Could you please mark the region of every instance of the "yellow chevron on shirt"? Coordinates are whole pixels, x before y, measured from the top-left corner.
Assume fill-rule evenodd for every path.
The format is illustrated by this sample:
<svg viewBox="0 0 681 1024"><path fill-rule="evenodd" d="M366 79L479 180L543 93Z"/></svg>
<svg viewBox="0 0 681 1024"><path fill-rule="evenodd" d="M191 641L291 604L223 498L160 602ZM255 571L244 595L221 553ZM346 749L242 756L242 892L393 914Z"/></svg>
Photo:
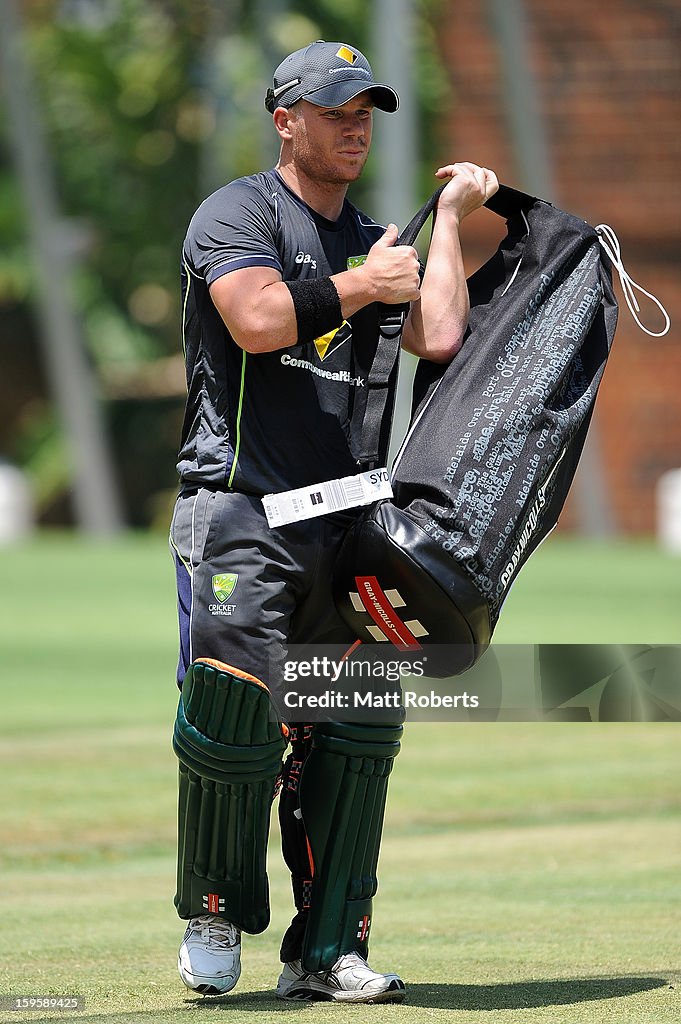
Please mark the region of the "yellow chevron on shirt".
<svg viewBox="0 0 681 1024"><path fill-rule="evenodd" d="M329 346L340 329L348 323L344 320L340 327L336 328L314 340L314 344L321 361L323 361L327 353Z"/></svg>

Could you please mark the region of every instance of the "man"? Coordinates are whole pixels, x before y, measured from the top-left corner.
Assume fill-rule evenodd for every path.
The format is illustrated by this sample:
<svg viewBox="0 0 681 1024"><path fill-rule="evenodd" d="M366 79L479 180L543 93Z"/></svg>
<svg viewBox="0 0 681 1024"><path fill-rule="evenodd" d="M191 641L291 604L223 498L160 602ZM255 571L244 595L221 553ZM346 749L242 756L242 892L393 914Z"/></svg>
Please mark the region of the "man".
<svg viewBox="0 0 681 1024"><path fill-rule="evenodd" d="M385 725L331 723L287 728L273 721L270 694L277 687L284 651L289 643L351 644L354 639L334 609L330 588L332 563L353 511L269 526L261 497L357 474L358 425L366 400L366 378L377 343L378 304L410 304L403 335L404 348L426 359L449 362L461 346L467 322L468 300L458 235L460 221L498 189L494 173L470 163L447 165L435 173L450 182L442 193L425 273L412 246L396 246L397 227L378 225L347 202L346 191L361 174L370 148L373 110L396 111L399 99L391 87L376 83L365 56L348 44L318 41L288 56L277 69L265 102L282 144L277 168L232 182L206 199L191 221L183 251L183 336L189 392L178 467L182 483L170 532L177 565L180 629L179 681L183 689L173 741L181 763L177 910L189 922L179 954L179 972L187 987L209 994L228 992L240 977L240 931L261 932L270 920L265 862L270 802L279 781L283 854L290 870L297 913L282 942L279 997L365 1002L403 999L405 988L397 974L375 972L365 960L388 773L399 747L400 719ZM282 751L289 739L293 749L281 772ZM381 442L386 457L388 424Z"/></svg>

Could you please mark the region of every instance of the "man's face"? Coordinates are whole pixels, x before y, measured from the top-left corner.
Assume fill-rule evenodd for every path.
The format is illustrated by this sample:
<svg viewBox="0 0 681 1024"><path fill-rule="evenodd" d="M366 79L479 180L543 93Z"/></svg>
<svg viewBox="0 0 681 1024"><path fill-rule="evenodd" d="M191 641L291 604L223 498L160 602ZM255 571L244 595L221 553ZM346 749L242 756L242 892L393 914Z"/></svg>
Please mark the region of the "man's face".
<svg viewBox="0 0 681 1024"><path fill-rule="evenodd" d="M303 99L289 110L292 138L292 155L294 163L312 180L330 184L347 184L359 178L366 161L371 141L373 104L369 92L365 92L340 107L331 108L319 107Z"/></svg>

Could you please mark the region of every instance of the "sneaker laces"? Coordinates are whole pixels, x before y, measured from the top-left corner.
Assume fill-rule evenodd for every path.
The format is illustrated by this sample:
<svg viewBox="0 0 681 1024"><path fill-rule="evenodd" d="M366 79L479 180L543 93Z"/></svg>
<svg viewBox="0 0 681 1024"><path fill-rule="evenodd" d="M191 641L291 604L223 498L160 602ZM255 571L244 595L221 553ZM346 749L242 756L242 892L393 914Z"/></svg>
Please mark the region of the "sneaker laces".
<svg viewBox="0 0 681 1024"><path fill-rule="evenodd" d="M356 967L372 970L369 966L368 962L358 951L351 951L342 954L336 962L331 970L341 969L345 968Z"/></svg>
<svg viewBox="0 0 681 1024"><path fill-rule="evenodd" d="M601 246L610 260L613 267L618 273L626 302L633 317L640 329L652 337L662 337L669 331L671 323L670 318L665 308L657 297L653 295L632 279L623 264L619 239L612 227L606 224L600 224L595 227ZM647 328L641 321L638 315L640 308L634 291L640 292L651 300L660 309L665 321L665 326L661 331L655 332Z"/></svg>
<svg viewBox="0 0 681 1024"><path fill-rule="evenodd" d="M233 947L240 942L240 930L230 922L214 915L200 915L189 920L188 927L191 931L200 932L201 938L212 946L223 948Z"/></svg>
<svg viewBox="0 0 681 1024"><path fill-rule="evenodd" d="M355 950L351 950L343 954L339 957L339 961L342 960L358 960L364 965L368 965L366 960L359 952Z"/></svg>

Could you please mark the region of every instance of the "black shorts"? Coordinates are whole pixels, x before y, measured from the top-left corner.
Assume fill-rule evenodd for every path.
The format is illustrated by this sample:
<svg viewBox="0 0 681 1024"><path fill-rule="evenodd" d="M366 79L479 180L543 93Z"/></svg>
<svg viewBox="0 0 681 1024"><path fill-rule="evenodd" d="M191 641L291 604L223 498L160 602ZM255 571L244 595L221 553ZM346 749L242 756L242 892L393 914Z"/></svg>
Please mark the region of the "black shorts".
<svg viewBox="0 0 681 1024"><path fill-rule="evenodd" d="M259 496L200 488L197 492L178 496L171 525L170 542L176 562L180 640L178 683L182 681L190 663L199 658L213 658L254 675L274 690L280 681L279 672L288 644L335 644L350 647L357 638L337 614L331 594L331 573L336 554L350 521L344 518L324 516L272 529L268 525Z"/></svg>

